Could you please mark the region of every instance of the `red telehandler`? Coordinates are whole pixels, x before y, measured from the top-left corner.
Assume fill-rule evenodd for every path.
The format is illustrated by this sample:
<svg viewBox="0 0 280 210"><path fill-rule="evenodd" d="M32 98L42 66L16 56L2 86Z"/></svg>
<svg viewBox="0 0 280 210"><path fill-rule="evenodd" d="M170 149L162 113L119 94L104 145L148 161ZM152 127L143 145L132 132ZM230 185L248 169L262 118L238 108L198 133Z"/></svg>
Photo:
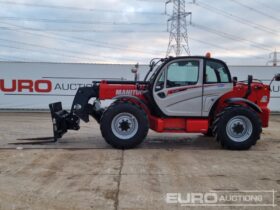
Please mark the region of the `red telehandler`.
<svg viewBox="0 0 280 210"><path fill-rule="evenodd" d="M268 127L270 111L268 105L270 98L270 86L263 84L260 80L256 80L250 75L247 81L237 81L237 77L233 79L227 66L222 60L199 56L192 56L188 57L172 57L160 59L153 59L150 64L150 69L143 81L94 81L92 87L82 87L77 92L70 112L63 110L61 102L50 104L55 142L69 130L79 130L80 119L88 123L91 115L100 125L100 130L106 142L116 148L123 149L134 148L144 140L148 133L149 129L162 133L201 133L209 136L213 136L219 141L223 148L235 150L247 150L260 139L263 127ZM108 108L101 108L100 100L115 100ZM276 75L273 80L280 81L280 75ZM93 103L88 102L93 98L95 99Z"/></svg>

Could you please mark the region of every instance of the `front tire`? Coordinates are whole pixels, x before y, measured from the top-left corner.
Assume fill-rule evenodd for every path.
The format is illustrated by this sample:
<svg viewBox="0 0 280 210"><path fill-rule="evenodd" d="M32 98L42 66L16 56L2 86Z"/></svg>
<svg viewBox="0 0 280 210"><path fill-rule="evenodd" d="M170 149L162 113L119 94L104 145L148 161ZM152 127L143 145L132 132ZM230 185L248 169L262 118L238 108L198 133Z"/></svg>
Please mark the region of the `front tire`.
<svg viewBox="0 0 280 210"><path fill-rule="evenodd" d="M224 109L219 116L219 117L214 123L214 130L216 138L221 144L224 148L234 150L246 150L250 149L252 145L255 145L260 136L262 131L262 127L260 118L256 112L248 107L236 106L231 106L233 107L228 107Z"/></svg>
<svg viewBox="0 0 280 210"><path fill-rule="evenodd" d="M146 114L143 109L136 105L132 103L128 102L119 101L112 104L103 114L101 120L100 127L102 135L108 144L116 148L121 149L128 149L133 148L137 146L142 143L142 141L146 138L149 128L149 122Z"/></svg>

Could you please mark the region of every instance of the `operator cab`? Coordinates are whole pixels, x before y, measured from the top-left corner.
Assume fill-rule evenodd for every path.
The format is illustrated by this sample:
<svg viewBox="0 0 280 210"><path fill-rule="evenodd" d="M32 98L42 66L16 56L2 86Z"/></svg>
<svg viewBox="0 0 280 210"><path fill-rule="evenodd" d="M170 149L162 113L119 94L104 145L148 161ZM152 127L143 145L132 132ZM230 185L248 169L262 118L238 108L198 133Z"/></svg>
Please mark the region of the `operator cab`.
<svg viewBox="0 0 280 210"><path fill-rule="evenodd" d="M207 117L216 101L224 94L232 90L233 86L230 73L226 64L222 61L205 57L182 57L172 58L163 63L156 73L153 81L152 96L157 107L163 115L170 117L182 116L189 117Z"/></svg>

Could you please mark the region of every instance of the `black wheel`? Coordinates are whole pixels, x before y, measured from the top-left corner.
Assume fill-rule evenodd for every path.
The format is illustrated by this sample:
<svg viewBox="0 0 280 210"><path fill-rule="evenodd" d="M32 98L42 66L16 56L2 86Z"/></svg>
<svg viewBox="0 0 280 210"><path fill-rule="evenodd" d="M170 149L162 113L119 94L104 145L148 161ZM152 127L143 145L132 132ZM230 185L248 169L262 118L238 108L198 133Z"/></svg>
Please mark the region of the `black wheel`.
<svg viewBox="0 0 280 210"><path fill-rule="evenodd" d="M108 144L116 148L121 149L128 149L133 148L142 143L147 135L149 128L149 122L146 113L138 106L132 103L119 101L112 104L103 114L101 118L100 128L102 135Z"/></svg>
<svg viewBox="0 0 280 210"><path fill-rule="evenodd" d="M245 150L250 149L252 145L255 145L257 141L260 137L262 131L262 127L260 118L257 113L253 110L247 107L237 106L231 106L233 107L228 107L223 110L220 114L218 114L216 119L213 124L214 128L213 131L217 139L221 144L224 148L234 150Z"/></svg>

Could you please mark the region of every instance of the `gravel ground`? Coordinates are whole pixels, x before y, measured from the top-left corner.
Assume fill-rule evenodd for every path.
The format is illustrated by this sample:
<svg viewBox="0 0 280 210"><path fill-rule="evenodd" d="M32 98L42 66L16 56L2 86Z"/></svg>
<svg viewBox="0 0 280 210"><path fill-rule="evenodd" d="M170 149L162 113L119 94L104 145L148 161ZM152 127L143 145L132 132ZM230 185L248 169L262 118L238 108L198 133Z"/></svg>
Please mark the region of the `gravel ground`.
<svg viewBox="0 0 280 210"><path fill-rule="evenodd" d="M150 131L147 140L137 149L123 151L113 149L105 143L101 136L97 123L82 124L82 129L78 132L69 132L59 143L51 144L22 146L9 144L20 138L51 136L51 122L48 113L0 113L0 209L41 209L79 209L83 210L90 209L121 209L125 210L140 209L162 210L179 209L279 209L280 201L280 141L279 137L280 117L276 115L271 117L270 127L265 129L261 140L250 151L232 151L222 150L214 139L198 135L180 134L182 135L158 134ZM181 193L183 199L187 198L188 193L208 193L214 190L220 195L226 195L226 191L273 191L277 191L274 196L276 207L270 207L181 207L181 204L168 204L165 200L167 193ZM264 196L263 204L270 204L273 198L272 193L268 192Z"/></svg>

